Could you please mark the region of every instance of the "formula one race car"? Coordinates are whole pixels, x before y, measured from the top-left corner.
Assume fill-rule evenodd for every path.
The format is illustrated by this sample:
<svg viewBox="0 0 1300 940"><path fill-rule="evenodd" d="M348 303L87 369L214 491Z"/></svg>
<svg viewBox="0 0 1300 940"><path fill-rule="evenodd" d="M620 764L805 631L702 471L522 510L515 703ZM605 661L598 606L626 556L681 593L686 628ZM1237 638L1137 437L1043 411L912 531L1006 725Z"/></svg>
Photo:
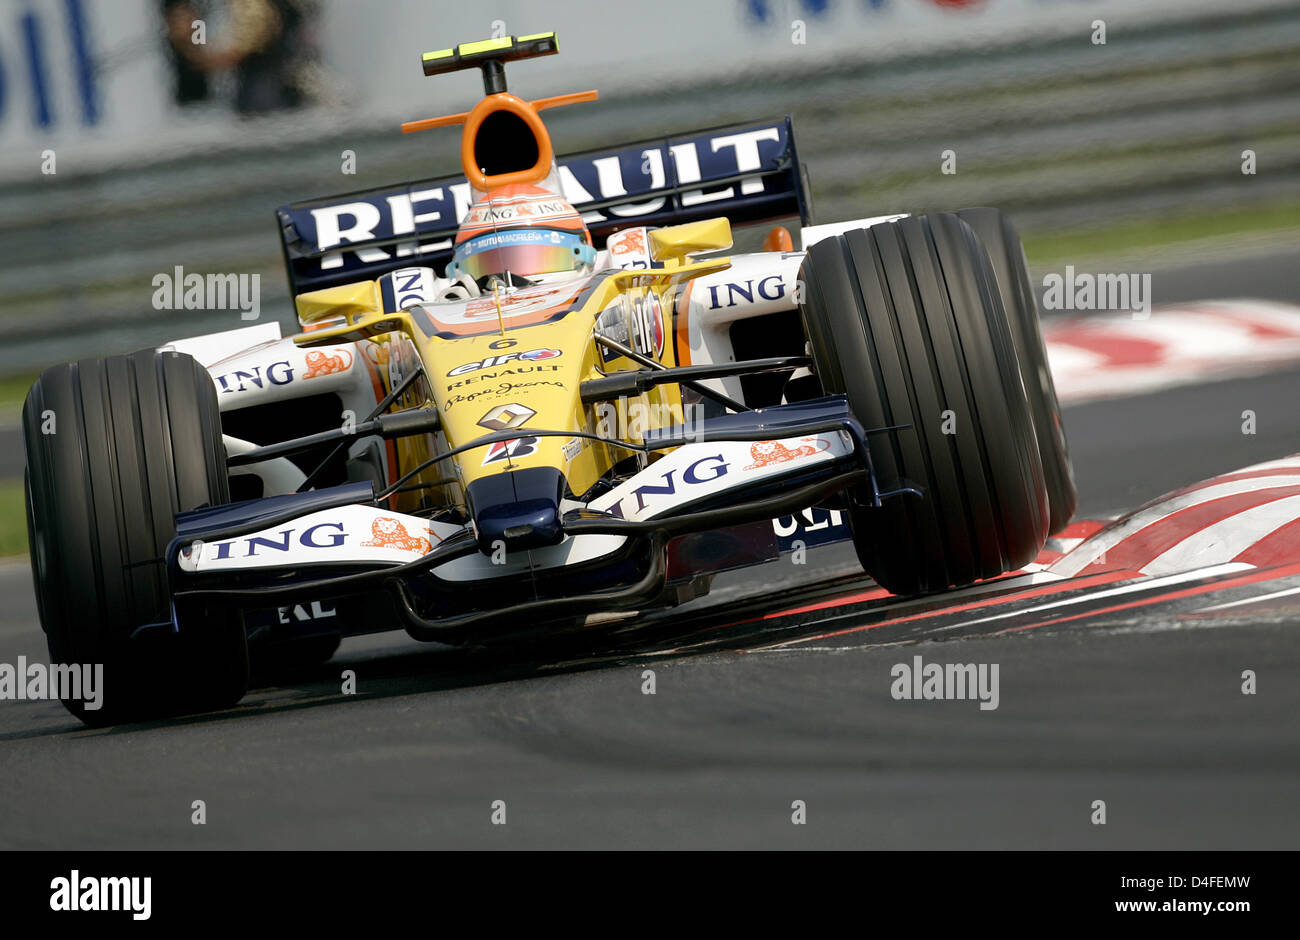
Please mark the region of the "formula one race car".
<svg viewBox="0 0 1300 940"><path fill-rule="evenodd" d="M794 543L771 520L833 514L870 576L893 593L935 592L1026 565L1075 509L1074 487L1022 249L1012 225L994 208L813 225L790 118L706 130L556 159L539 111L597 98L594 91L529 101L506 92L505 63L558 51L554 33L470 43L422 56L425 75L481 68L486 96L468 112L404 125L406 131L460 124L462 174L286 206L277 215L301 333L284 339L274 323L172 342L160 348L50 368L35 382L24 407L31 556L43 627L55 662L106 664L104 708L67 707L90 724L227 706L245 694L250 664L324 661L343 635L403 629L416 639L476 645L579 630L600 615L680 604L706 592L715 572L770 560ZM747 226L763 250L728 255L734 226Z"/></svg>

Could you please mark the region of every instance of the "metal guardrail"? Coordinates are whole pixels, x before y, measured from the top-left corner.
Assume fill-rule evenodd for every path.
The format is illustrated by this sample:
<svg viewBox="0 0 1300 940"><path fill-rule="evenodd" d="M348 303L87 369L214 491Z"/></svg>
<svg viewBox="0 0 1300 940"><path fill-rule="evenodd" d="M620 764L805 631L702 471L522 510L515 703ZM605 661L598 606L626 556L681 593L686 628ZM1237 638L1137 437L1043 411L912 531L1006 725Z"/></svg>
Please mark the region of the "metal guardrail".
<svg viewBox="0 0 1300 940"><path fill-rule="evenodd" d="M801 157L809 166L820 221L886 212L994 204L1011 213L1021 228L1039 231L1105 223L1187 208L1300 203L1300 7L1153 27L1094 46L1085 34L1074 40L872 64L834 62L812 71L720 82L711 87L612 98L547 118L561 151L785 110L795 114ZM81 355L125 350L179 336L246 325L236 311L182 312L153 310L151 278L181 265L186 272L260 273L263 317L292 322L273 223L273 207L288 201L424 176L456 164L455 133L408 138L364 115L331 116L327 126L318 114L284 118L284 136L267 134L267 125L224 146L113 171L0 187L0 372L26 370ZM1258 174L1247 177L1239 171L1244 148L1257 151ZM343 149L357 152L357 175L340 174ZM956 174L943 174L939 166L945 150L955 152ZM297 134L305 128L315 135L307 144Z"/></svg>

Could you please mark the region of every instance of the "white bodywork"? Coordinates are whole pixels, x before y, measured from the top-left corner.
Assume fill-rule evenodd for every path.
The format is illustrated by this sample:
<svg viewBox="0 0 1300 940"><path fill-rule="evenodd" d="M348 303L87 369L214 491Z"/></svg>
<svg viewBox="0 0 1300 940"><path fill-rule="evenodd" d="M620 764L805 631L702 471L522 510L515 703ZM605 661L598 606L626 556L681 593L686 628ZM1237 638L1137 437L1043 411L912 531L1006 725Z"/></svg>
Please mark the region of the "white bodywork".
<svg viewBox="0 0 1300 940"><path fill-rule="evenodd" d="M221 360L254 347L281 340L280 324L274 323L262 324L190 338L173 340L159 347L159 352L176 352L191 355L204 367L208 367Z"/></svg>
<svg viewBox="0 0 1300 940"><path fill-rule="evenodd" d="M169 342L159 350L188 353L207 368L212 377L222 413L322 393L337 393L341 404L338 422L363 420L382 395L378 369L383 368L380 345L365 341L302 349L289 338L282 338L279 324L273 323ZM231 476L260 476L263 496L293 493L305 479L305 473L290 460L284 457L230 470ZM222 435L228 457L255 449L255 443L228 435ZM287 427L283 435L288 439L301 431ZM363 450L365 442L354 442L352 446Z"/></svg>
<svg viewBox="0 0 1300 940"><path fill-rule="evenodd" d="M181 569L197 573L273 568L299 569L319 564L402 564L420 557L467 528L372 507L354 505L311 513L289 522L232 539L198 543L180 556ZM844 432L767 441L694 443L682 446L591 503L588 507L631 520L644 520L697 504L728 490L800 474L811 467L851 455L853 444ZM534 568L560 567L598 558L618 550L625 542L624 536L592 534L568 537L560 544L523 553L504 553L498 563L481 553L450 561L434 569L437 576L460 581L498 578Z"/></svg>
<svg viewBox="0 0 1300 940"><path fill-rule="evenodd" d="M687 341L679 349L685 364L725 363L736 360L729 332L732 325L739 320L797 309L800 298L798 275L806 250L818 241L852 230L892 221L907 216L896 214L804 227L799 230L801 250L777 254L769 252L732 255L729 269L694 279L685 286L685 301L678 304L678 336ZM735 399L743 399L740 377L727 377L702 383ZM792 356L803 350L790 350Z"/></svg>

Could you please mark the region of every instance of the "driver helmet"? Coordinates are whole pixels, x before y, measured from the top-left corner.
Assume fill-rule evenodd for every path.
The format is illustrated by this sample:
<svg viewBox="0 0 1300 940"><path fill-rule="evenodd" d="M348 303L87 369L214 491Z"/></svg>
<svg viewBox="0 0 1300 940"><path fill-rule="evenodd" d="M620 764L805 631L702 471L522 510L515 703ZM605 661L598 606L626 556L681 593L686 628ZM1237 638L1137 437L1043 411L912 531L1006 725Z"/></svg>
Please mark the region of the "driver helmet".
<svg viewBox="0 0 1300 940"><path fill-rule="evenodd" d="M594 265L596 252L589 232L578 211L554 191L532 184L517 184L496 188L487 193L478 194L456 236L452 260L447 267L446 276L454 280L466 274L482 287L488 287L495 279L507 286L529 285L540 275L589 271Z"/></svg>

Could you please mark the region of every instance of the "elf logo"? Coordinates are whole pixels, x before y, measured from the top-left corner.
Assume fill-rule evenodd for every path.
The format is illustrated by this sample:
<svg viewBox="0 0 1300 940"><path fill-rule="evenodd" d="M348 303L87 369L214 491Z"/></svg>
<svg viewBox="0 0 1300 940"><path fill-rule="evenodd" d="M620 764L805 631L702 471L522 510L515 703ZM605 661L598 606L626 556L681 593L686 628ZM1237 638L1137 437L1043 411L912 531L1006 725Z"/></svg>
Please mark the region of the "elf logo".
<svg viewBox="0 0 1300 940"><path fill-rule="evenodd" d="M512 361L518 360L528 362L542 361L560 357L562 352L555 349L548 349L542 348L519 353L512 353L487 358L481 361L469 362L456 367L447 373L448 377L469 373L482 369L500 366Z"/></svg>

